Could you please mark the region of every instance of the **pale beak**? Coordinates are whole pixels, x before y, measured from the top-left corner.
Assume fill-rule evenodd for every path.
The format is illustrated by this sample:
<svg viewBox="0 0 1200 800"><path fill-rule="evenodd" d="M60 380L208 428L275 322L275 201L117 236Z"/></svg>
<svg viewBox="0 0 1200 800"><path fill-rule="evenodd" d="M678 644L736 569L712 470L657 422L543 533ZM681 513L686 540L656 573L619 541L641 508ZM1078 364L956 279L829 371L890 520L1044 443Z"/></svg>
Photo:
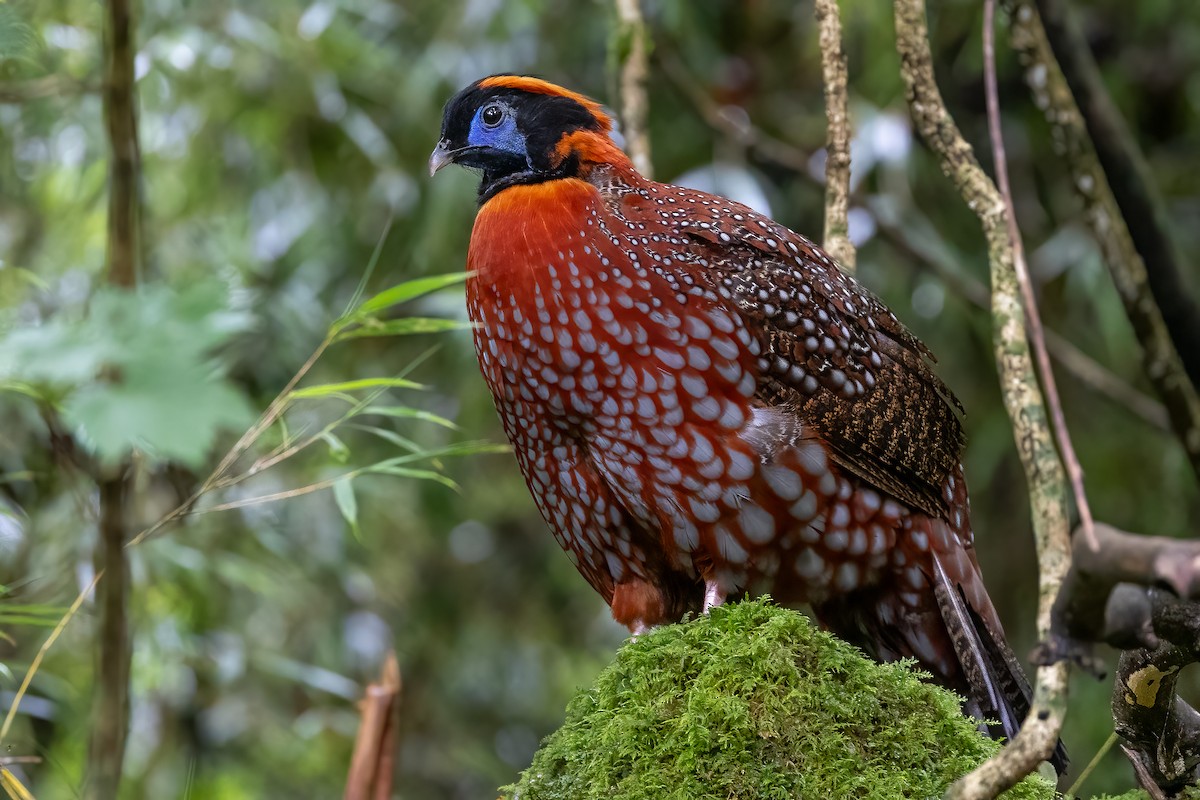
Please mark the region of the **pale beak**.
<svg viewBox="0 0 1200 800"><path fill-rule="evenodd" d="M435 148L432 153L429 160L429 173L431 177L437 173L442 168L453 161L455 151L450 151L447 140L441 140Z"/></svg>

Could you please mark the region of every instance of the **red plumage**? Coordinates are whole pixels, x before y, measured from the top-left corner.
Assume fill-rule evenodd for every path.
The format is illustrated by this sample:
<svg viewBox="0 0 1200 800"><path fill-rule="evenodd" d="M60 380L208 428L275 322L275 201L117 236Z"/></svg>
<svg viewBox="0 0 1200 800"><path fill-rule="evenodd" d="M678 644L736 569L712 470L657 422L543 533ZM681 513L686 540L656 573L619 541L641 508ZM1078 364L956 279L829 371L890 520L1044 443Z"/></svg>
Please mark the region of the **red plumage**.
<svg viewBox="0 0 1200 800"><path fill-rule="evenodd" d="M940 681L966 696L972 711L1000 722L992 732L1012 737L1029 707L1029 689L980 577L972 540L956 402L928 365L929 354L883 304L840 270L814 243L736 202L643 178L608 136L609 121L591 101L536 79L497 75L471 86L448 105L442 140L432 164L458 159L483 170L482 201L470 243L468 302L480 364L529 489L558 542L622 623L636 633L749 591L766 590L782 603L811 603L821 623L881 659L914 658ZM512 135L487 128L498 115L513 117Z"/></svg>

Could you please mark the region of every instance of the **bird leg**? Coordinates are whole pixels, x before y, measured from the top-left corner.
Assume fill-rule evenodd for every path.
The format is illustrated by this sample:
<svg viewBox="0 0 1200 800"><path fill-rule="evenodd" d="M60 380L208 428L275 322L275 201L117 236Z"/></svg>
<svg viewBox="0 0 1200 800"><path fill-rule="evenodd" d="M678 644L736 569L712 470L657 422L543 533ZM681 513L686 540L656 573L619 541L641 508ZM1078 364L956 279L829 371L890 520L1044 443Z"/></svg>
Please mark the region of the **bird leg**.
<svg viewBox="0 0 1200 800"><path fill-rule="evenodd" d="M703 607L703 613L708 614L712 608L723 604L727 595L720 587L717 581L713 580L705 580L705 591Z"/></svg>

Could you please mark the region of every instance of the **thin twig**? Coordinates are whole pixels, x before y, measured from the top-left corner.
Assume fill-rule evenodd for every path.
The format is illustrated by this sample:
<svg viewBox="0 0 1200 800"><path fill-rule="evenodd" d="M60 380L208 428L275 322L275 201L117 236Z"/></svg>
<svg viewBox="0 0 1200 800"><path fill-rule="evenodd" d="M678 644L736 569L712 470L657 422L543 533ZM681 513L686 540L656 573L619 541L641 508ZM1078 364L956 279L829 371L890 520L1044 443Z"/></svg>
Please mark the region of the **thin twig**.
<svg viewBox="0 0 1200 800"><path fill-rule="evenodd" d="M626 142L627 151L637 170L646 177L652 177L652 164L650 146L647 130L648 101L646 88L648 77L649 36L640 5L640 0L615 0L619 23L616 33L617 58L620 72L621 116L622 129Z"/></svg>
<svg viewBox="0 0 1200 800"><path fill-rule="evenodd" d="M1064 796L1069 800L1074 797L1087 780L1104 757L1118 741L1118 736L1114 730L1104 742L1093 757L1068 790Z"/></svg>
<svg viewBox="0 0 1200 800"><path fill-rule="evenodd" d="M1069 538L1066 481L1048 424L1030 353L1002 198L976 160L972 150L958 130L941 97L933 71L924 0L895 0L896 36L906 94L914 123L969 207L979 216L987 240L992 283L992 309L997 365L1004 399L1029 485L1034 530L1039 560L1038 630L1043 637L1050 635L1052 605L1069 565ZM946 795L953 798L992 798L1018 782L1054 752L1065 714L1068 666L1062 663L1037 669L1031 712L1014 740L980 767L954 784Z"/></svg>
<svg viewBox="0 0 1200 800"><path fill-rule="evenodd" d="M181 504L132 538L126 546L131 547L140 544L174 521L188 514L200 498L219 484L236 461L274 423L287 407L289 395L333 341L333 333L329 333L272 401L253 426L244 433L203 483Z"/></svg>
<svg viewBox="0 0 1200 800"><path fill-rule="evenodd" d="M848 234L848 217L850 186L850 145L851 137L848 101L848 74L847 61L843 48L838 0L815 0L815 12L820 33L819 38L822 55L822 69L827 122L826 159L825 171L826 185L824 232L823 247L846 272L854 273L857 252Z"/></svg>
<svg viewBox="0 0 1200 800"><path fill-rule="evenodd" d="M1063 463L1070 481L1077 510L1080 516L1082 532L1091 547L1096 548L1093 517L1084 487L1083 472L1071 440L1046 346L1037 300L1027 266L1010 187L1000 114L995 61L995 37L994 32L995 0L984 0L983 45L986 107L997 185L1004 203L1005 218L1012 249L1015 273L1024 303L1026 325L1047 406L1053 423L1052 427Z"/></svg>
<svg viewBox="0 0 1200 800"><path fill-rule="evenodd" d="M1033 0L1004 0L1012 18L1011 39L1025 69L1025 78L1037 105L1045 114L1083 204L1086 218L1107 265L1144 355L1144 371L1167 408L1173 429L1188 454L1193 470L1200 477L1200 398L1183 365L1149 285L1146 263L1139 253L1094 146L1087 126L1049 41Z"/></svg>
<svg viewBox="0 0 1200 800"><path fill-rule="evenodd" d="M729 109L716 103L689 73L683 63L674 54L658 52L656 59L667 76L691 103L697 112L708 125L764 159L785 167L806 178L811 178L807 168L812 155L785 141L772 137L749 123L744 114L730 115Z"/></svg>
<svg viewBox="0 0 1200 800"><path fill-rule="evenodd" d="M328 479L324 479L301 487L249 498L224 503L190 512L197 515L229 510L283 500L305 495L328 488L343 480L348 480L360 474L363 470L353 470Z"/></svg>
<svg viewBox="0 0 1200 800"><path fill-rule="evenodd" d="M1085 38L1073 19L1068 5L1062 0L1036 0L1046 35L1086 124L1087 131L1133 242L1145 265L1147 282L1166 327L1193 385L1200 384L1200 310L1183 277L1193 273L1194 267L1172 235L1169 214L1136 139L1112 100Z"/></svg>
<svg viewBox="0 0 1200 800"><path fill-rule="evenodd" d="M132 460L112 466L100 466L95 477L98 485L100 514L94 560L96 573L108 575L97 591L96 663L84 798L117 798L122 776L130 708L130 671L132 647L129 613L129 565L126 550L134 488ZM140 160L134 79L134 23L130 0L108 0L105 30L104 112L110 152L107 245L107 280L112 285L131 290L138 282L140 254L139 187Z"/></svg>
<svg viewBox="0 0 1200 800"><path fill-rule="evenodd" d="M660 52L657 58L664 72L691 104L698 114L711 128L752 151L759 157L806 179L812 179L807 169L809 154L791 144L771 137L747 122L737 123L709 98L674 55ZM1137 389L1054 331L1046 329L1046 343L1051 355L1060 365L1083 383L1108 397L1157 428L1168 432L1172 430L1167 410L1162 404ZM990 302L988 289L960 270L954 269L929 248L917 247L904 227L889 220L885 214L872 207L881 234L915 261L926 264L947 281L953 289L977 306L987 309Z"/></svg>
<svg viewBox="0 0 1200 800"><path fill-rule="evenodd" d="M1084 384L1123 407L1157 429L1170 434L1171 428L1165 407L1155 399L1143 393L1052 329L1044 329L1046 345L1052 358L1065 370ZM920 246L914 240L906 224L888 218L885 214L880 213L875 216L880 236L907 257L906 262L931 270L949 286L951 290L977 307L985 310L990 307L990 293L986 286L958 267L956 262L934 248Z"/></svg>
<svg viewBox="0 0 1200 800"><path fill-rule="evenodd" d="M46 654L56 641L100 580L104 573L97 572L91 582L79 594L47 638L33 659L12 701L0 730L0 743L6 738L17 713L21 701L26 693Z"/></svg>

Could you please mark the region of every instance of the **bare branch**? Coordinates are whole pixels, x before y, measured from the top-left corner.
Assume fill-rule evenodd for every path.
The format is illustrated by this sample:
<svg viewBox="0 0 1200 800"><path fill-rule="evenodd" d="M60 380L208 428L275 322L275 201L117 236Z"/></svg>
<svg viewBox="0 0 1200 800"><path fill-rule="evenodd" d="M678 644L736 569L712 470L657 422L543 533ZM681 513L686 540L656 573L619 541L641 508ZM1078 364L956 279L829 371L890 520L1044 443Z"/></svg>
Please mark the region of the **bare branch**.
<svg viewBox="0 0 1200 800"><path fill-rule="evenodd" d="M1114 198L1121 211L1134 245L1145 263L1148 283L1167 329L1193 385L1200 384L1200 311L1183 278L1195 270L1172 236L1167 211L1136 140L1110 97L1094 59L1064 0L1037 0L1045 33L1068 85L1077 100L1097 157L1106 175Z"/></svg>
<svg viewBox="0 0 1200 800"><path fill-rule="evenodd" d="M1043 393L1053 424L1053 429L1062 461L1070 481L1077 510L1082 521L1081 530L1087 541L1094 545L1094 522L1084 487L1082 469L1071 440L1046 345L1036 297L1027 265L1008 178L1007 160L1002 131L995 64L995 0L984 0L984 30L983 39L986 107L997 185L1004 203L1006 223L1013 253L1014 270L1024 304L1027 331L1033 350Z"/></svg>
<svg viewBox="0 0 1200 800"><path fill-rule="evenodd" d="M723 107L714 101L689 73L684 65L675 55L660 52L656 58L667 76L685 96L708 125L762 158L787 168L809 179L808 166L810 154L788 143L770 136L752 125L743 113L730 113L742 110Z"/></svg>
<svg viewBox="0 0 1200 800"><path fill-rule="evenodd" d="M129 690L132 637L129 625L129 566L125 546L129 533L133 465L127 461L112 467L102 467L96 476L99 492L100 516L94 561L96 573L108 576L98 587L97 663L93 691L93 707L84 798L116 798L122 774L130 707ZM134 287L138 278L139 247L138 192L139 154L134 83L133 20L129 0L111 0L106 4L104 108L110 151L107 257L109 284L126 288Z"/></svg>
<svg viewBox="0 0 1200 800"><path fill-rule="evenodd" d="M851 136L848 103L848 75L847 60L843 50L838 0L815 0L815 11L820 33L819 40L822 53L822 68L827 121L826 162L826 197L823 247L846 272L854 273L855 268L856 250L848 235L848 217L850 186L850 144Z"/></svg>
<svg viewBox="0 0 1200 800"><path fill-rule="evenodd" d="M379 680L368 685L363 699L360 703L361 720L356 739L343 800L386 800L391 797L396 749L400 695L402 684L398 663L394 654L389 652Z"/></svg>
<svg viewBox="0 0 1200 800"><path fill-rule="evenodd" d="M640 5L640 0L615 0L619 23L617 30L617 56L620 74L621 116L622 130L626 140L627 150L637 170L644 176L651 177L652 173L651 151L647 129L648 102L646 87L648 76L649 36Z"/></svg>
<svg viewBox="0 0 1200 800"><path fill-rule="evenodd" d="M1176 684L1181 668L1197 661L1197 650L1165 644L1155 650L1142 649L1123 652L1120 658L1111 703L1116 732L1124 740L1123 749L1134 765L1139 781L1149 792L1158 789L1165 796L1172 796L1179 790L1196 782L1200 763L1200 714L1176 694ZM1193 639L1197 632L1196 603L1183 616L1190 617Z"/></svg>
<svg viewBox="0 0 1200 800"><path fill-rule="evenodd" d="M924 0L895 0L897 46L910 110L916 126L969 207L979 216L988 244L992 284L992 311L997 362L1003 395L1029 485L1040 577L1038 627L1042 637L1050 634L1051 608L1069 564L1069 533L1067 520L1066 481L1053 441L1031 359L1003 201L950 116L935 82L929 43ZM1017 737L1003 750L950 788L948 798L991 798L1018 782L1054 752L1065 713L1068 669L1065 662L1037 669L1032 709Z"/></svg>
<svg viewBox="0 0 1200 800"><path fill-rule="evenodd" d="M1174 346L1160 310L1151 292L1146 266L1135 244L1089 135L1089 131L1047 37L1033 0L1005 0L1012 17L1011 40L1025 67L1025 77L1038 107L1044 110L1084 204L1086 218L1111 273L1145 357L1145 372L1166 405L1174 431L1184 445L1194 471L1200 476L1200 400Z"/></svg>

